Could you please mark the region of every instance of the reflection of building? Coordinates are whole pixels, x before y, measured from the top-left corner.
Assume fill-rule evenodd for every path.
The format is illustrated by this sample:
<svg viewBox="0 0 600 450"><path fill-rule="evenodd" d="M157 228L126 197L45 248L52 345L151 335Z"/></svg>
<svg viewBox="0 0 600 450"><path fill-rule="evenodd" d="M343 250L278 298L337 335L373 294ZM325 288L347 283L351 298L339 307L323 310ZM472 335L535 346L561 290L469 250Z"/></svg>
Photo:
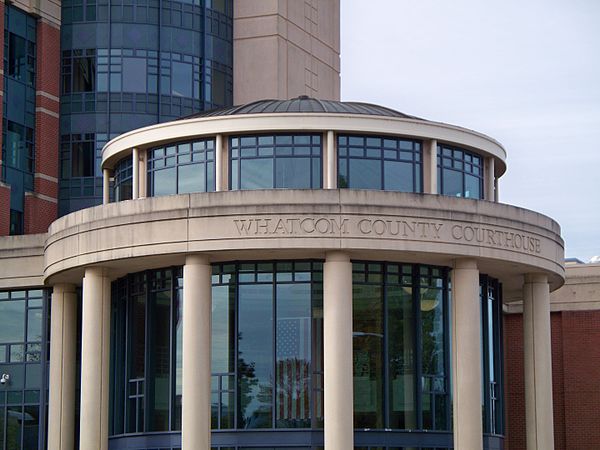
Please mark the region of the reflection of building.
<svg viewBox="0 0 600 450"><path fill-rule="evenodd" d="M527 372L528 414L539 420L526 430L544 445L552 439L551 397L549 345L549 292L563 284L562 247L558 225L544 215L497 203L497 181L505 169L505 151L496 141L470 130L420 119L374 105L316 100L304 97L286 101L262 101L132 131L108 143L101 155L105 181L114 177L114 202L107 182L103 190L104 205L70 214L54 222L46 236L11 241L11 264L2 270L5 281L23 286L52 285L49 439L70 440L75 433L75 397L78 288L82 294L81 408L78 422L82 448L206 448L250 448L340 449L373 447L392 448L499 448L504 440L501 299L524 298Z"/></svg>

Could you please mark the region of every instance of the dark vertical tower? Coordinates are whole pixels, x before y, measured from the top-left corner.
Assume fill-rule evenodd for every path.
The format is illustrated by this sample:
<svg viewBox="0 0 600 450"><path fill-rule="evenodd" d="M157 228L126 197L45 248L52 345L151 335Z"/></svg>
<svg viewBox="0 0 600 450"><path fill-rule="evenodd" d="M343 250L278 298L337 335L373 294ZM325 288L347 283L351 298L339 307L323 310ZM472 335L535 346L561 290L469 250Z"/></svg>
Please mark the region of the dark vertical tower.
<svg viewBox="0 0 600 450"><path fill-rule="evenodd" d="M179 1L138 0L68 0L62 3L63 24L61 32L62 66L60 137L60 178L59 215L102 203L102 175L100 171L101 149L106 142L120 134L139 127L169 120L203 110L232 104L233 0L201 0Z"/></svg>

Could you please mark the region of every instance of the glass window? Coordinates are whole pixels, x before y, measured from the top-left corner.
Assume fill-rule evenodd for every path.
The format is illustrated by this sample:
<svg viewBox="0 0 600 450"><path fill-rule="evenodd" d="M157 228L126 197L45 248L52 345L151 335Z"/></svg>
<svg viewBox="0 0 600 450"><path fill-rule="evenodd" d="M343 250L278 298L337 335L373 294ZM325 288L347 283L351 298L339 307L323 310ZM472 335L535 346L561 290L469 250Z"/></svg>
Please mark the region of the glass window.
<svg viewBox="0 0 600 450"><path fill-rule="evenodd" d="M95 92L96 68L95 56L90 56L88 57L81 57L73 58L73 92Z"/></svg>
<svg viewBox="0 0 600 450"><path fill-rule="evenodd" d="M132 199L133 189L132 179L133 173L133 167L132 157L127 157L116 164L114 174L114 193L115 201L120 201Z"/></svg>
<svg viewBox="0 0 600 450"><path fill-rule="evenodd" d="M448 430L450 413L447 349L449 345L446 276L445 271L434 267L403 264L353 262L353 349L354 371L354 418L355 428Z"/></svg>
<svg viewBox="0 0 600 450"><path fill-rule="evenodd" d="M181 143L153 149L148 151L148 196L154 196L199 192L206 192L215 191L215 142L212 138L198 141Z"/></svg>
<svg viewBox="0 0 600 450"><path fill-rule="evenodd" d="M249 136L231 137L230 142L230 185L231 189L240 189L244 190L282 188L298 189L321 188L321 139L319 135L271 135L269 136Z"/></svg>
<svg viewBox="0 0 600 450"><path fill-rule="evenodd" d="M95 158L95 153L94 142L86 141L88 142L76 142L72 143L71 175L74 177L87 177L94 176Z"/></svg>
<svg viewBox="0 0 600 450"><path fill-rule="evenodd" d="M142 58L123 57L122 61L123 81L123 92L132 92L145 93L147 88L146 75L147 74L146 59Z"/></svg>
<svg viewBox="0 0 600 450"><path fill-rule="evenodd" d="M356 136L338 135L338 187L344 188L386 190L408 192L422 192L421 174L422 170L421 156L421 145L420 141L415 141L391 137L367 136Z"/></svg>
<svg viewBox="0 0 600 450"><path fill-rule="evenodd" d="M171 84L171 91L172 95L186 97L192 97L193 87L193 75L192 64L174 61L172 61Z"/></svg>
<svg viewBox="0 0 600 450"><path fill-rule="evenodd" d="M483 160L480 156L466 150L444 144L438 146L437 150L438 172L438 189L444 195L479 199L483 198Z"/></svg>
<svg viewBox="0 0 600 450"><path fill-rule="evenodd" d="M212 429L305 428L322 426L322 263L310 261L255 262L213 264L212 321L212 368ZM183 285L182 268L154 270L131 275L112 283L113 339L111 434L140 433L147 431L168 431L170 421L172 431L181 428L181 295Z"/></svg>

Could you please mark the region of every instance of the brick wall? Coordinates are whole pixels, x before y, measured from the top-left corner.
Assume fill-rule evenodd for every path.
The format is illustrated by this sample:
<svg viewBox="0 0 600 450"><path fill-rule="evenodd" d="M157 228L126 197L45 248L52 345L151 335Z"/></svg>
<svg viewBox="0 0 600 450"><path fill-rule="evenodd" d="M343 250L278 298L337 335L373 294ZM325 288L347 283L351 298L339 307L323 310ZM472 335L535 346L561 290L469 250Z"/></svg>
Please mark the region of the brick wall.
<svg viewBox="0 0 600 450"><path fill-rule="evenodd" d="M9 234L10 226L10 187L0 182L0 236L6 236Z"/></svg>
<svg viewBox="0 0 600 450"><path fill-rule="evenodd" d="M41 198L34 193L26 193L24 207L24 221L25 227L24 234L46 233L50 224L56 219L57 213L57 203L44 198Z"/></svg>
<svg viewBox="0 0 600 450"><path fill-rule="evenodd" d="M600 311L563 311L551 313L552 338L553 398L555 441L555 450L583 450L600 449ZM504 317L505 360L506 441L505 450L520 450L526 448L525 435L525 415L522 314L511 314Z"/></svg>
<svg viewBox="0 0 600 450"><path fill-rule="evenodd" d="M57 26L38 19L37 32L36 102L35 162L34 195L26 195L24 216L25 234L46 232L49 225L56 219L58 211L57 206L58 193L59 123L60 67L60 32Z"/></svg>
<svg viewBox="0 0 600 450"><path fill-rule="evenodd" d="M0 185L0 236L5 236L9 234L10 220L10 187L2 185ZM0 2L0 67L3 67L4 41L4 18L5 6L4 2ZM0 106L0 127L2 126L3 112L3 108ZM1 175L2 157L1 150L0 153L0 173ZM0 149L2 148L2 134L0 131ZM4 90L4 84L3 81L0 85L0 90ZM0 174L0 181L2 181Z"/></svg>

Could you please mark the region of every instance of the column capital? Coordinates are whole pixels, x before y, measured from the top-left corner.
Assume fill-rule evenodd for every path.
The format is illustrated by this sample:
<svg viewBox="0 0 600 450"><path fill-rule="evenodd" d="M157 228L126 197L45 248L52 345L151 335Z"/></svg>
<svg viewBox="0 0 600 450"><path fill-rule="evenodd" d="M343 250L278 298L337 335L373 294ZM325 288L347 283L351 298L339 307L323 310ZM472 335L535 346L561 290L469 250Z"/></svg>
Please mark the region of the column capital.
<svg viewBox="0 0 600 450"><path fill-rule="evenodd" d="M461 258L459 259L455 259L453 262L453 268L456 269L469 269L478 270L477 260L472 258Z"/></svg>
<svg viewBox="0 0 600 450"><path fill-rule="evenodd" d="M57 283L52 286L53 290L53 295L61 293L76 293L76 285L69 283Z"/></svg>
<svg viewBox="0 0 600 450"><path fill-rule="evenodd" d="M84 277L87 277L88 275L102 277L109 277L110 272L108 268L101 266L88 266L83 270L85 270Z"/></svg>
<svg viewBox="0 0 600 450"><path fill-rule="evenodd" d="M190 254L186 255L185 261L185 265L210 265L210 258L208 255L199 253L193 253L195 254Z"/></svg>
<svg viewBox="0 0 600 450"><path fill-rule="evenodd" d="M346 252L335 250L333 251L327 251L326 254L326 262L335 262L333 261L342 262L350 262L350 255Z"/></svg>
<svg viewBox="0 0 600 450"><path fill-rule="evenodd" d="M548 277L546 274L540 273L529 273L524 275L524 282L527 283L544 284L548 284Z"/></svg>

